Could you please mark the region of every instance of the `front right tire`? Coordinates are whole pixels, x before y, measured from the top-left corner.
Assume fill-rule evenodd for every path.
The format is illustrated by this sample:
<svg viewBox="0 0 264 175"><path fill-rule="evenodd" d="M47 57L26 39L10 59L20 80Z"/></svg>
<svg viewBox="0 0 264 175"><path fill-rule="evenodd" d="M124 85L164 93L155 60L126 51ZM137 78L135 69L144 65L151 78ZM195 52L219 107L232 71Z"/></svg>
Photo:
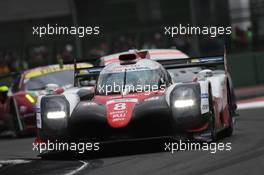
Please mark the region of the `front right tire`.
<svg viewBox="0 0 264 175"><path fill-rule="evenodd" d="M215 120L216 116L215 118L216 113L215 106L213 100L213 96L211 90L211 89L210 87L209 94L209 129L210 133L211 141L213 141L217 140L217 132L215 124Z"/></svg>
<svg viewBox="0 0 264 175"><path fill-rule="evenodd" d="M228 105L229 119L229 124L228 128L226 128L223 132L224 136L226 137L230 137L233 133L234 127L233 118L234 112L232 111L231 96L230 90L228 89L227 95L228 99L227 97L228 101Z"/></svg>
<svg viewBox="0 0 264 175"><path fill-rule="evenodd" d="M13 98L11 102L11 103L10 107L11 105L11 111L13 124L13 128L12 128L16 136L17 137L21 137L22 135L23 126L20 118L19 113L16 102Z"/></svg>

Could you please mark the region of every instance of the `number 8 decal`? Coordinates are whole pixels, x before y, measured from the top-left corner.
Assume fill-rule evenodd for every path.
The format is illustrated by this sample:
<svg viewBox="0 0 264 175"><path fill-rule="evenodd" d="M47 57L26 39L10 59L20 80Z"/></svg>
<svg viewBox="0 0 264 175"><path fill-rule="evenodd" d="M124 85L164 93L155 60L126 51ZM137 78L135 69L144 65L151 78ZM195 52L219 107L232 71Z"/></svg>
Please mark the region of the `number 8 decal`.
<svg viewBox="0 0 264 175"><path fill-rule="evenodd" d="M126 109L126 103L116 103L114 106L114 110L122 110Z"/></svg>

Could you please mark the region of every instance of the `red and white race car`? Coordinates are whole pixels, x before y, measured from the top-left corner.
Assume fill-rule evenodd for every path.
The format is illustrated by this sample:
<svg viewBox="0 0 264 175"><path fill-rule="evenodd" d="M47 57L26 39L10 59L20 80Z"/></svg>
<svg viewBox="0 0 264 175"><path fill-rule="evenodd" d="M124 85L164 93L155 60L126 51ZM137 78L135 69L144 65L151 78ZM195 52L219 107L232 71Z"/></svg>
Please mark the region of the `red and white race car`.
<svg viewBox="0 0 264 175"><path fill-rule="evenodd" d="M166 136L173 137L179 134L183 134L191 138L209 141L216 139L218 132L222 131L226 136L230 136L233 131L233 116L235 112L235 101L232 95L231 81L225 69L225 56L219 56L200 58L181 58L173 59L173 57L155 61L148 51L134 51L118 54L118 60L111 59L111 63L107 64L104 58L105 67L94 67L86 70L87 74L78 75L81 69L75 69L76 87L66 90L61 94L52 94L39 97L38 104L40 111L37 116L38 124L38 140L46 142L48 140L68 141L72 140L109 141L125 140L141 138ZM86 78L94 75L98 76L95 92L89 91L82 81ZM167 56L162 50L161 55Z"/></svg>
<svg viewBox="0 0 264 175"><path fill-rule="evenodd" d="M74 80L73 74L74 72L74 64L66 64L64 65L54 65L46 66L30 69L18 74L10 88L6 86L2 86L2 92L0 89L0 131L14 131L16 132L10 132L17 136L35 133L36 129L36 102L38 96L47 94L50 88L55 89L61 92L66 88L73 86ZM89 68L93 65L85 63L81 63L77 66Z"/></svg>

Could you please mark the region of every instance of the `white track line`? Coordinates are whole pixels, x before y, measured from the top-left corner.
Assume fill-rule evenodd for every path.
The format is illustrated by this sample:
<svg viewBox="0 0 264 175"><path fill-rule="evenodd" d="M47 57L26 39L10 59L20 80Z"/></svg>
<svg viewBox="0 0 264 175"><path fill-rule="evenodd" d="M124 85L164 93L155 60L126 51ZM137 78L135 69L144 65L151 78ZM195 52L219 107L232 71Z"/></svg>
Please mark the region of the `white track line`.
<svg viewBox="0 0 264 175"><path fill-rule="evenodd" d="M82 163L82 167L81 165L80 167L76 169L71 171L71 172L64 174L65 175L73 175L78 173L84 169L88 166L88 162L82 161L78 161Z"/></svg>
<svg viewBox="0 0 264 175"><path fill-rule="evenodd" d="M16 160L0 160L0 164L20 164L32 162L28 160L24 160L18 159Z"/></svg>
<svg viewBox="0 0 264 175"><path fill-rule="evenodd" d="M4 166L2 165L9 164L13 165L18 164L22 164L31 162L32 161L18 159L16 160L0 160L0 168Z"/></svg>
<svg viewBox="0 0 264 175"><path fill-rule="evenodd" d="M254 102L244 103L238 104L238 109L240 110L253 109L260 108L264 108L264 101L260 101L258 102Z"/></svg>

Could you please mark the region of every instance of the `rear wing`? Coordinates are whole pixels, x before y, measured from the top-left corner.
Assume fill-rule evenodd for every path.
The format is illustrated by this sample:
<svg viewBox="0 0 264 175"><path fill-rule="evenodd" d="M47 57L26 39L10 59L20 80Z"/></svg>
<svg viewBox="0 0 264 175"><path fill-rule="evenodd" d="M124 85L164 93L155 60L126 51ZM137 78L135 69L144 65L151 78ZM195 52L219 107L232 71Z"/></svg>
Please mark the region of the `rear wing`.
<svg viewBox="0 0 264 175"><path fill-rule="evenodd" d="M207 68L212 67L217 67L221 65L225 68L222 68L227 72L226 60L225 56L209 56L211 57L188 58L164 60L158 60L159 63L162 64L165 69L177 69L184 68L199 67L203 67Z"/></svg>

